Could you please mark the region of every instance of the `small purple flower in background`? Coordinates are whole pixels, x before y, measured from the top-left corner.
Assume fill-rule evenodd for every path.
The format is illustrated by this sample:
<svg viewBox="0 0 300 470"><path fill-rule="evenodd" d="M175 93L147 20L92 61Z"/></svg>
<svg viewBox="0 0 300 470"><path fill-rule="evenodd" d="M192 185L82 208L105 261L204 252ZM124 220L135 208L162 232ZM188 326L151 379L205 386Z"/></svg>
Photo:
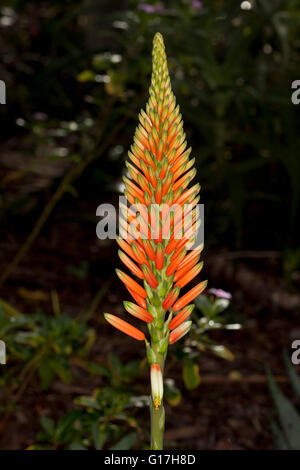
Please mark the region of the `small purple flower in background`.
<svg viewBox="0 0 300 470"><path fill-rule="evenodd" d="M195 9L199 9L202 8L203 4L200 0L192 0L191 5L192 3L192 5Z"/></svg>
<svg viewBox="0 0 300 470"><path fill-rule="evenodd" d="M138 5L138 9L143 11L149 14L154 13L161 13L165 10L163 4L161 3L157 3L154 5L146 3L141 3Z"/></svg>
<svg viewBox="0 0 300 470"><path fill-rule="evenodd" d="M232 295L228 292L225 291L221 289L212 288L207 291L217 297L226 299L230 300L232 297Z"/></svg>

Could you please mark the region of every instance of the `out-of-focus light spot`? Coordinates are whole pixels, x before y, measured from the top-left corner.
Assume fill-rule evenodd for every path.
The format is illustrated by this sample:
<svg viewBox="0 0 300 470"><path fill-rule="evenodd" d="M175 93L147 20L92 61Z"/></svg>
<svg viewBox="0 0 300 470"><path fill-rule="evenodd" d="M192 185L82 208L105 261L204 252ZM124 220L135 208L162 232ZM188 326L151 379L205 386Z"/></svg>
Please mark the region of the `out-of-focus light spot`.
<svg viewBox="0 0 300 470"><path fill-rule="evenodd" d="M110 78L107 74L99 74L95 75L95 78L94 78L96 82L103 83L109 83L111 79Z"/></svg>
<svg viewBox="0 0 300 470"><path fill-rule="evenodd" d="M226 325L226 329L231 330L238 330L242 328L241 324L235 323L237 324L230 324Z"/></svg>
<svg viewBox="0 0 300 470"><path fill-rule="evenodd" d="M4 27L6 27L11 26L14 22L16 18L16 14L14 10L12 8L8 7L3 7L0 11L1 18L0 19L0 25Z"/></svg>
<svg viewBox="0 0 300 470"><path fill-rule="evenodd" d="M242 18L239 16L235 18L232 21L232 25L236 27L239 27L240 26L242 22Z"/></svg>
<svg viewBox="0 0 300 470"><path fill-rule="evenodd" d="M117 185L118 189L118 190L120 193L124 193L125 188L125 184L122 182Z"/></svg>
<svg viewBox="0 0 300 470"><path fill-rule="evenodd" d="M112 24L113 27L119 29L125 30L128 29L128 24L126 22L122 21L114 21Z"/></svg>
<svg viewBox="0 0 300 470"><path fill-rule="evenodd" d="M251 2L247 1L242 1L240 5L241 9L244 10L249 10L253 7L252 6Z"/></svg>
<svg viewBox="0 0 300 470"><path fill-rule="evenodd" d="M84 125L88 127L91 127L92 126L94 122L93 119L89 118L85 118L84 121Z"/></svg>
<svg viewBox="0 0 300 470"><path fill-rule="evenodd" d="M113 63L117 63L121 62L122 58L122 56L118 54L112 54L111 57L111 62Z"/></svg>
<svg viewBox="0 0 300 470"><path fill-rule="evenodd" d="M272 46L269 44L265 44L263 47L263 51L264 53L269 55L270 54L272 53Z"/></svg>
<svg viewBox="0 0 300 470"><path fill-rule="evenodd" d="M68 155L68 153L69 153L67 148L63 147L58 147L54 149L53 152L50 152L56 156L60 157L64 157Z"/></svg>
<svg viewBox="0 0 300 470"><path fill-rule="evenodd" d="M69 128L71 131L75 131L78 130L78 125L77 123L73 121L74 122L70 122L69 124Z"/></svg>
<svg viewBox="0 0 300 470"><path fill-rule="evenodd" d="M22 127L25 126L25 120L21 118L17 118L16 121L16 123L17 125Z"/></svg>
<svg viewBox="0 0 300 470"><path fill-rule="evenodd" d="M4 27L6 27L11 26L14 22L14 18L9 16L4 16L0 18L0 25Z"/></svg>

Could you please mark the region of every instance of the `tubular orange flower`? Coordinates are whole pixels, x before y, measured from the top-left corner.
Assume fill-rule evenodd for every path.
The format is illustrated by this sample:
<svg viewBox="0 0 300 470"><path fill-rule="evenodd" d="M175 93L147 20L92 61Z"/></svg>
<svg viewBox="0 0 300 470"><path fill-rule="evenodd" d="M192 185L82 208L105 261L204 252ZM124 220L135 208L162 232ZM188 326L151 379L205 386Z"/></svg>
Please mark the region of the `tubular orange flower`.
<svg viewBox="0 0 300 470"><path fill-rule="evenodd" d="M166 310L170 309L176 300L180 292L180 288L179 287L175 287L167 296L164 301L162 305L165 310Z"/></svg>
<svg viewBox="0 0 300 470"><path fill-rule="evenodd" d="M173 344L183 337L190 329L192 324L191 320L186 322L184 322L180 325L174 330L170 333L169 340L169 344Z"/></svg>
<svg viewBox="0 0 300 470"><path fill-rule="evenodd" d="M190 158L191 149L187 147L181 114L171 87L163 38L158 32L153 40L153 63L149 99L145 107L139 114L139 123L134 136L134 142L128 153L129 160L126 164L129 173L124 178L124 193L131 207L128 211L122 207L122 216L120 220L120 236L117 241L121 249L119 256L127 268L141 281L142 285L124 272L117 270L117 274L136 303L128 302L123 303L128 313L149 324L150 342L146 339L144 333L125 322L112 315L106 314L105 318L114 326L128 335L140 340L145 339L148 360L151 366L151 384L152 388L151 413L151 449L162 449L162 438L164 422L164 412L162 402L162 393L163 373L168 345L178 341L191 328L191 321L187 321L194 306L189 304L205 289L206 282L201 282L178 299L181 290L200 273L203 264L199 262L202 246L189 252L190 245L196 238L196 230L198 226L196 206L199 201L200 185L191 183L197 174L194 165L195 159ZM173 313L180 311L173 319Z"/></svg>
<svg viewBox="0 0 300 470"><path fill-rule="evenodd" d="M123 272L119 270L116 270L118 276L125 285L129 287L140 296L144 298L148 297L147 296L147 294L144 288L143 288L135 281L129 276Z"/></svg>
<svg viewBox="0 0 300 470"><path fill-rule="evenodd" d="M131 302L124 302L124 306L127 311L127 312L143 321L150 323L153 319L152 315L145 309Z"/></svg>
<svg viewBox="0 0 300 470"><path fill-rule="evenodd" d="M146 338L145 337L144 333L139 330L123 320L113 315L106 313L104 315L106 320L112 325L116 328L137 340L143 340Z"/></svg>
<svg viewBox="0 0 300 470"><path fill-rule="evenodd" d="M120 250L118 252L120 258L123 262L138 278L143 279L143 273L129 257L124 253Z"/></svg>
<svg viewBox="0 0 300 470"><path fill-rule="evenodd" d="M169 329L172 330L176 329L179 325L185 321L191 314L194 308L194 305L192 304L187 306L182 310L173 318L169 324Z"/></svg>
<svg viewBox="0 0 300 470"><path fill-rule="evenodd" d="M196 298L197 296L201 294L206 287L207 283L207 281L203 281L197 285L193 288L176 302L172 310L177 311L181 309Z"/></svg>
<svg viewBox="0 0 300 470"><path fill-rule="evenodd" d="M145 298L142 297L137 294L137 293L127 286L125 286L131 295L138 304L139 305L143 308L146 308L147 304L146 303Z"/></svg>
<svg viewBox="0 0 300 470"><path fill-rule="evenodd" d="M183 276L176 282L175 286L178 286L182 288L187 284L199 274L203 266L203 262L199 263L195 266Z"/></svg>

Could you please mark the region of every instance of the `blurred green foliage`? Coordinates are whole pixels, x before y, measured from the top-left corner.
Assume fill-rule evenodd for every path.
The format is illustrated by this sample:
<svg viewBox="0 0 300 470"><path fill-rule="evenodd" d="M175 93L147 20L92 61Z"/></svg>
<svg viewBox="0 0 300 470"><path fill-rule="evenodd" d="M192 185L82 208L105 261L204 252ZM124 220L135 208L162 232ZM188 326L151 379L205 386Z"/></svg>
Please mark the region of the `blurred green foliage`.
<svg viewBox="0 0 300 470"><path fill-rule="evenodd" d="M267 368L267 373L269 390L275 406L277 416L272 418L270 422L272 432L275 446L279 450L300 450L300 415L299 411L300 399L300 379L292 363L287 351L285 349L284 354L284 360L288 377L294 393L294 400L291 400L284 395L276 383L270 368Z"/></svg>
<svg viewBox="0 0 300 470"><path fill-rule="evenodd" d="M205 352L209 352L216 356L231 362L234 358L233 354L224 344L219 344L211 337L209 333L215 330L237 330L241 328L241 323L232 323L232 314L230 315L229 310L231 294L221 290L211 289L219 295L212 295L207 296L202 294L195 299L195 309L192 314L193 323L189 334L181 341L177 343L174 349L170 351L173 360L182 362L182 372L184 385L189 390L196 389L201 383L201 379L198 361L200 356ZM224 294L227 298L219 297Z"/></svg>
<svg viewBox="0 0 300 470"><path fill-rule="evenodd" d="M114 184L124 168L124 160L131 141L139 110L145 103L151 69L151 44L154 33L159 30L165 38L173 87L181 108L189 143L193 146L205 210L207 248L225 245L229 248L296 250L298 246L300 187L299 133L298 128L299 107L291 103L291 82L298 79L300 14L298 0L251 0L251 9L241 9L241 2L230 0L175 0L162 2L133 0L110 2L106 0L57 2L9 0L1 10L0 26L2 38L3 58L0 74L7 84L8 95L7 104L0 109L5 122L1 140L17 136L21 139L24 153L37 152L37 144L40 138L49 149L49 157L76 161L91 146L100 128L107 137L125 115L128 119L117 140L111 144L104 157L96 161L86 173L88 184L84 188L93 194L99 186L116 191Z"/></svg>
<svg viewBox="0 0 300 470"><path fill-rule="evenodd" d="M110 355L110 367L99 368L98 372L108 380L101 388L95 389L92 395L80 396L74 400L75 408L56 421L44 416L41 420L42 431L38 433L36 443L31 445L30 449L38 450L51 449L87 450L91 448L97 450L105 449L120 450L126 450L132 448L142 434L136 418L136 412L148 404L148 397L135 395L132 381L139 373L139 368L136 361L129 362L124 366L115 355ZM117 371L113 365L118 365Z"/></svg>
<svg viewBox="0 0 300 470"><path fill-rule="evenodd" d="M20 314L16 316L10 315L0 306L0 327L1 337L6 343L7 357L10 367L4 368L0 383L8 385L12 381L16 381L18 386L23 388L25 383L32 380L33 375L37 372L42 390L49 388L56 376L68 383L72 380L70 364L72 356L86 356L96 336L92 330L88 329L87 325L76 320L67 315L63 314L56 317L52 317L41 312L31 315Z"/></svg>

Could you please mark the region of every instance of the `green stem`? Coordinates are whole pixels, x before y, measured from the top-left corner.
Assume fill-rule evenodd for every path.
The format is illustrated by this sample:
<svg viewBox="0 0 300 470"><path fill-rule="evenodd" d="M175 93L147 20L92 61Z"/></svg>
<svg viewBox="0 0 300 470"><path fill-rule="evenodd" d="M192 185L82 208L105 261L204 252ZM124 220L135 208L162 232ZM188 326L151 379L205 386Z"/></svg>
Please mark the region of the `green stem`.
<svg viewBox="0 0 300 470"><path fill-rule="evenodd" d="M158 409L156 409L151 396L150 401L151 427L151 450L163 450L163 438L165 422L165 413L163 404L160 405Z"/></svg>
<svg viewBox="0 0 300 470"><path fill-rule="evenodd" d="M163 450L163 439L165 424L165 412L164 407L162 402L158 408L156 408L151 393L150 398L150 405L151 427L150 425L151 433L151 450ZM152 343L152 349L155 355L155 362L160 365L163 376L164 374L164 365L166 357L166 353L159 353L159 343ZM160 339L164 338L163 337L163 332L160 328L157 332Z"/></svg>

